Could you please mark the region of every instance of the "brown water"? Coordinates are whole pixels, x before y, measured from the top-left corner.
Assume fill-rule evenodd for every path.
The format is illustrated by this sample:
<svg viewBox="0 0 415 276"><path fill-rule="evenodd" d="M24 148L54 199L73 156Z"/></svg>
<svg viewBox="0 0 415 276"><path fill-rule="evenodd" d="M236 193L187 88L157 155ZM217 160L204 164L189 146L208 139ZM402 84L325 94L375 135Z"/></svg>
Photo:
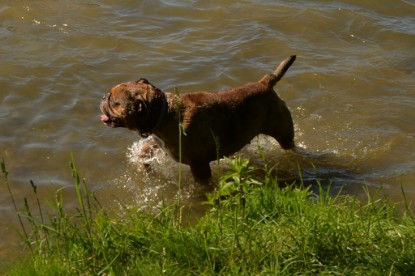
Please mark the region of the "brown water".
<svg viewBox="0 0 415 276"><path fill-rule="evenodd" d="M261 163L256 146L264 147L267 158L277 166L280 176L290 180L298 179L297 164L301 167L302 176L308 183L320 179L325 183L332 182L335 191L343 187L344 192L364 197L363 184L372 189L383 186L387 195L396 202L402 202L401 184L410 200L414 200L415 192L415 0L373 1L350 0L336 1L277 1L273 0L225 1L171 0L123 1L123 5L106 0L38 1L5 0L0 5L0 155L6 161L17 202L21 205L25 196L33 201L29 180L36 182L41 197L50 198L57 189L65 187L65 201L70 207L75 201L69 163L73 152L78 167L89 186L107 206L117 206L117 199L128 205L140 204L175 198L178 194L178 165L160 153L153 161L157 174L147 177L137 170L134 155L140 145L137 134L123 129L111 129L101 124L98 105L103 95L113 84L145 77L165 91L178 87L182 93L197 90L217 90L256 80L272 70L288 55L298 54L297 60L277 87L280 94L290 107L296 126L296 142L301 148L299 153L285 153L272 141L262 137L241 152L255 163ZM2 179L0 190L0 266L23 253L13 228L16 223L16 216ZM199 203L203 198L204 189L192 183L189 170L184 168L183 197L190 203ZM214 166L214 173L217 178L219 168Z"/></svg>

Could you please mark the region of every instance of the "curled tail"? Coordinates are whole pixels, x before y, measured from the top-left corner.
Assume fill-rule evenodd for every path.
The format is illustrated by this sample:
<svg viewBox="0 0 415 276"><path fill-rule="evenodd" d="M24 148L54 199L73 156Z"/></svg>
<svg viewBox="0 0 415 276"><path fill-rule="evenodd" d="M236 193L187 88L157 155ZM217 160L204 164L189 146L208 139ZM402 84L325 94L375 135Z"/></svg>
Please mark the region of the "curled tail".
<svg viewBox="0 0 415 276"><path fill-rule="evenodd" d="M282 78L288 69L294 62L296 58L296 55L291 55L291 56L282 61L275 70L273 74L268 74L266 75L259 81L268 87L274 87L277 82Z"/></svg>

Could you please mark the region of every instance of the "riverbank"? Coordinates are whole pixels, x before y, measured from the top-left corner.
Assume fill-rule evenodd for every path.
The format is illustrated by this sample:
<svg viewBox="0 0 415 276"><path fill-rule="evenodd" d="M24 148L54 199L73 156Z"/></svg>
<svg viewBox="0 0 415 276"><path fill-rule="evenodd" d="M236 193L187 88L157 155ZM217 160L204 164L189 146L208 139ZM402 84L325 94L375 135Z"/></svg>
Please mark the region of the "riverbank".
<svg viewBox="0 0 415 276"><path fill-rule="evenodd" d="M84 183L74 164L71 165L79 205L75 211L65 208L61 192L57 192L53 205L54 212L44 213L42 205L28 206L18 213L23 225L21 230L22 238L32 257L21 261L7 271L7 275L163 275L247 275L270 274L276 275L319 274L413 275L415 271L415 219L408 208L399 214L395 205L383 199L376 199L371 195L367 194L367 202L360 202L352 196L343 195L331 196L329 187L324 188L316 181L317 193L300 183L282 186L278 183L273 169L265 164L263 168L253 168L246 159L237 158L229 161L229 170L224 173L216 190L208 195L207 205L211 208L198 222L185 223L186 206L180 205L180 200L152 211L126 208L119 214L105 210ZM6 166L2 164L3 175L7 185L10 189ZM32 183L34 194L37 187Z"/></svg>

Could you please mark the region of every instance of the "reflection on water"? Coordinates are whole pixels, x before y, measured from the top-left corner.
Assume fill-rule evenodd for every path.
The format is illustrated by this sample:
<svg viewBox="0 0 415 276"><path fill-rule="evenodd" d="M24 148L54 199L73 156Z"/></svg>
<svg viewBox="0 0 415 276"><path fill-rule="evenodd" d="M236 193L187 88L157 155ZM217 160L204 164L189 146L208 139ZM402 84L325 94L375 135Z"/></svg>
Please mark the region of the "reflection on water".
<svg viewBox="0 0 415 276"><path fill-rule="evenodd" d="M31 194L29 179L33 180L44 197L52 196L56 188L73 185L69 165L72 152L79 169L88 184L108 206L116 205L114 198L127 205L158 203L161 199L172 200L178 196L178 165L161 153L152 162L157 173L146 175L137 170L134 154L140 145L137 134L124 130L107 128L100 123L98 105L103 94L114 84L145 77L164 90L173 90L176 86L182 92L201 90L213 91L256 80L272 70L288 55L297 54L298 59L276 88L291 110L296 126L296 142L300 149L296 153L284 152L272 141L262 137L254 141L240 153L260 166L262 161L258 153L258 145L264 148L267 159L276 166L279 178L289 181L299 179L298 166L304 180L311 183L317 179L332 184L335 192L344 187L342 191L363 197L362 184L375 188L383 186L387 195L397 202L402 201L401 185L406 189L408 198L414 198L415 192L415 76L415 4L412 0L384 2L347 0L334 2L320 1L271 1L265 0L239 1L126 1L116 4L111 1L52 1L48 0L30 1L17 0L0 3L0 130L0 156L6 160L13 189L21 202ZM0 259L11 259L20 253L11 225L15 217L5 185L0 185L0 233L4 238L0 246ZM183 166L182 196L190 204L196 205L203 201L205 189L193 183L188 168ZM214 178L218 178L224 162L220 166L213 164ZM69 205L75 200L68 191L67 200Z"/></svg>

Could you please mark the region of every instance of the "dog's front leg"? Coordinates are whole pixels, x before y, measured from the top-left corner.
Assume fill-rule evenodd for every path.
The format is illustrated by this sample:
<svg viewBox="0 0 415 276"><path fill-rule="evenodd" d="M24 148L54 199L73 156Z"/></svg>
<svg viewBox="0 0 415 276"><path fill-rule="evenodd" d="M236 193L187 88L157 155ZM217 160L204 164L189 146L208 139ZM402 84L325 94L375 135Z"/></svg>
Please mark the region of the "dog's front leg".
<svg viewBox="0 0 415 276"><path fill-rule="evenodd" d="M151 140L142 145L138 155L139 161L139 169L147 173L151 172L151 166L149 162L154 155L155 155L155 151L159 149L159 148L158 144L153 140Z"/></svg>

